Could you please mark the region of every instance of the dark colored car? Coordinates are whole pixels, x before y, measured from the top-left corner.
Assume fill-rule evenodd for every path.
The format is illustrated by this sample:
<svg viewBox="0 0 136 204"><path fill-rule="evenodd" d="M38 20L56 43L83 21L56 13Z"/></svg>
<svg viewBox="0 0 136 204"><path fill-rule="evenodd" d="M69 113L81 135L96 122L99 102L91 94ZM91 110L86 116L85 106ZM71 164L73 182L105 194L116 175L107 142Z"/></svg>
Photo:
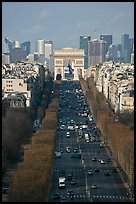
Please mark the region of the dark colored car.
<svg viewBox="0 0 136 204"><path fill-rule="evenodd" d="M81 159L81 154L74 153L76 154L71 155L71 158L77 158Z"/></svg>
<svg viewBox="0 0 136 204"><path fill-rule="evenodd" d="M74 195L74 194L73 190L68 190L68 194L69 198L73 199Z"/></svg>
<svg viewBox="0 0 136 204"><path fill-rule="evenodd" d="M112 171L113 173L117 173L118 172L116 168L113 168Z"/></svg>
<svg viewBox="0 0 136 204"><path fill-rule="evenodd" d="M101 169L97 168L93 171L98 172L100 172L100 170Z"/></svg>
<svg viewBox="0 0 136 204"><path fill-rule="evenodd" d="M61 175L65 175L66 171L65 173L65 170L61 170Z"/></svg>
<svg viewBox="0 0 136 204"><path fill-rule="evenodd" d="M60 197L59 193L55 193L52 198L55 199L59 199Z"/></svg>
<svg viewBox="0 0 136 204"><path fill-rule="evenodd" d="M69 173L67 176L67 180L72 180L72 173Z"/></svg>
<svg viewBox="0 0 136 204"><path fill-rule="evenodd" d="M93 170L89 169L88 172L89 175L93 175Z"/></svg>
<svg viewBox="0 0 136 204"><path fill-rule="evenodd" d="M109 171L106 171L105 174L106 176L110 176L110 175Z"/></svg>

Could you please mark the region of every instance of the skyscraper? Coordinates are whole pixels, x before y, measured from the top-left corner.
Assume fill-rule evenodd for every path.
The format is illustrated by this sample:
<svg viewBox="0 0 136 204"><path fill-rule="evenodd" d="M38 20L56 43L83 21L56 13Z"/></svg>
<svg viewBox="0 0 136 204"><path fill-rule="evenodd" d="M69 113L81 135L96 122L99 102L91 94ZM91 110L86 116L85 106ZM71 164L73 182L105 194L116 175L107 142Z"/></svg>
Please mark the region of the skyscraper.
<svg viewBox="0 0 136 204"><path fill-rule="evenodd" d="M105 47L105 52L107 53L109 47L112 43L112 35L100 35L100 40L104 40L106 42Z"/></svg>
<svg viewBox="0 0 136 204"><path fill-rule="evenodd" d="M26 42L21 43L21 47L25 52L26 50L27 55L30 54L30 41L26 41Z"/></svg>
<svg viewBox="0 0 136 204"><path fill-rule="evenodd" d="M106 44L104 40L100 40L94 39L95 40L91 40L89 43L88 41L88 66L93 66L99 64L99 63L103 63L105 60L105 44Z"/></svg>
<svg viewBox="0 0 136 204"><path fill-rule="evenodd" d="M45 51L44 49L45 53L46 64L47 68L51 69L50 68L51 65L52 67L51 61L52 63L51 57L53 54L53 42L49 40L45 40Z"/></svg>
<svg viewBox="0 0 136 204"><path fill-rule="evenodd" d="M11 48L10 53L10 59L11 63L14 63L18 61L23 61L21 60L26 61L27 57L26 59L27 54L26 56L26 51L22 50L22 48Z"/></svg>
<svg viewBox="0 0 136 204"><path fill-rule="evenodd" d="M115 45L111 44L108 49L107 56L107 61L113 60L111 61L117 62L118 55L119 55L118 51L118 47ZM120 58L121 58L121 57L120 56Z"/></svg>
<svg viewBox="0 0 136 204"><path fill-rule="evenodd" d="M80 36L80 49L84 49L84 55L85 53L84 60L84 68L87 69L88 67L88 43L91 39L91 36Z"/></svg>
<svg viewBox="0 0 136 204"><path fill-rule="evenodd" d="M41 39L43 40L37 40L37 49L38 55L44 55L45 53L45 40Z"/></svg>
<svg viewBox="0 0 136 204"><path fill-rule="evenodd" d="M124 58L124 62L127 63L129 63L131 60L131 39L129 38L129 34L123 34L122 37L121 41L122 47L122 57Z"/></svg>
<svg viewBox="0 0 136 204"><path fill-rule="evenodd" d="M49 59L51 57L49 56L53 54L53 42L49 40L45 40L45 58Z"/></svg>
<svg viewBox="0 0 136 204"><path fill-rule="evenodd" d="M14 43L7 38L3 38L2 45L2 52L8 54L10 54L10 49L14 47Z"/></svg>

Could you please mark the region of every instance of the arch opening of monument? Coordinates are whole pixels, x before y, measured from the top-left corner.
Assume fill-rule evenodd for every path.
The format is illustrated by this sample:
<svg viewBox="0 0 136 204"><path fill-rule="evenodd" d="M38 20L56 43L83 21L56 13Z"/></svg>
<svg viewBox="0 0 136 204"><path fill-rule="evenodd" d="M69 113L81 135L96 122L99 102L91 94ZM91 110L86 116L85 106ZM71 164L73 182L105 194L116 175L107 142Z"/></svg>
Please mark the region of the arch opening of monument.
<svg viewBox="0 0 136 204"><path fill-rule="evenodd" d="M84 50L82 49L68 48L64 48L62 49L55 49L54 54L54 79L56 79L60 77L63 80L69 80L67 79L74 80L79 80L79 76L82 75L84 78Z"/></svg>

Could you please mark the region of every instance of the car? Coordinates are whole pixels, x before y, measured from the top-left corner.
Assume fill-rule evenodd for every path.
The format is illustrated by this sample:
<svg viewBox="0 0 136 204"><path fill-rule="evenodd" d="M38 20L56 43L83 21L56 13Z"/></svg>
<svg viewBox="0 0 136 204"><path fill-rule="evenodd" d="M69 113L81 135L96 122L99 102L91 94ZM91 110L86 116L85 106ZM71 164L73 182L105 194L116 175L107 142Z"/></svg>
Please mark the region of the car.
<svg viewBox="0 0 136 204"><path fill-rule="evenodd" d="M71 158L76 158L74 159L78 158L76 159L81 159L81 154L76 153L72 155L71 154Z"/></svg>
<svg viewBox="0 0 136 204"><path fill-rule="evenodd" d="M78 148L74 148L73 152L76 153L78 152Z"/></svg>
<svg viewBox="0 0 136 204"><path fill-rule="evenodd" d="M100 145L101 148L104 147L104 146L101 142Z"/></svg>
<svg viewBox="0 0 136 204"><path fill-rule="evenodd" d="M113 173L117 173L118 172L116 168L113 168L112 171Z"/></svg>
<svg viewBox="0 0 136 204"><path fill-rule="evenodd" d="M96 184L92 184L91 188L92 186L92 189L96 189L97 187L97 185Z"/></svg>
<svg viewBox="0 0 136 204"><path fill-rule="evenodd" d="M61 152L57 152L56 150L55 154L55 158L60 158L61 156Z"/></svg>
<svg viewBox="0 0 136 204"><path fill-rule="evenodd" d="M70 138L70 132L69 131L66 133L66 137L69 138Z"/></svg>
<svg viewBox="0 0 136 204"><path fill-rule="evenodd" d="M78 138L81 139L82 137L82 135L79 135Z"/></svg>
<svg viewBox="0 0 136 204"><path fill-rule="evenodd" d="M66 200L66 196L62 195L61 198L61 200Z"/></svg>
<svg viewBox="0 0 136 204"><path fill-rule="evenodd" d="M93 156L92 161L97 161L96 157L94 157Z"/></svg>
<svg viewBox="0 0 136 204"><path fill-rule="evenodd" d="M72 173L69 173L67 176L67 180L72 180Z"/></svg>
<svg viewBox="0 0 136 204"><path fill-rule="evenodd" d="M70 184L73 185L77 184L76 183L76 181L75 180L71 180Z"/></svg>
<svg viewBox="0 0 136 204"><path fill-rule="evenodd" d="M70 147L66 147L66 152L70 153L71 152Z"/></svg>
<svg viewBox="0 0 136 204"><path fill-rule="evenodd" d="M93 170L89 169L88 172L89 175L93 175Z"/></svg>
<svg viewBox="0 0 136 204"><path fill-rule="evenodd" d="M69 198L73 199L74 195L74 194L73 190L68 190L68 194Z"/></svg>
<svg viewBox="0 0 136 204"><path fill-rule="evenodd" d="M54 199L60 199L60 197L59 193L55 193L52 197Z"/></svg>
<svg viewBox="0 0 136 204"><path fill-rule="evenodd" d="M61 175L65 175L66 174L65 170L61 170L60 174L61 172Z"/></svg>
<svg viewBox="0 0 136 204"><path fill-rule="evenodd" d="M74 194L73 190L68 190L68 195L74 195Z"/></svg>
<svg viewBox="0 0 136 204"><path fill-rule="evenodd" d="M69 135L70 135L70 132L68 130L66 134Z"/></svg>
<svg viewBox="0 0 136 204"><path fill-rule="evenodd" d="M100 161L101 164L105 164L105 161L103 160Z"/></svg>
<svg viewBox="0 0 136 204"><path fill-rule="evenodd" d="M108 158L107 161L108 162L113 162L113 159L112 158Z"/></svg>
<svg viewBox="0 0 136 204"><path fill-rule="evenodd" d="M101 169L97 168L93 171L98 172L100 172L100 170Z"/></svg>
<svg viewBox="0 0 136 204"><path fill-rule="evenodd" d="M108 170L104 173L106 176L110 176L110 174Z"/></svg>

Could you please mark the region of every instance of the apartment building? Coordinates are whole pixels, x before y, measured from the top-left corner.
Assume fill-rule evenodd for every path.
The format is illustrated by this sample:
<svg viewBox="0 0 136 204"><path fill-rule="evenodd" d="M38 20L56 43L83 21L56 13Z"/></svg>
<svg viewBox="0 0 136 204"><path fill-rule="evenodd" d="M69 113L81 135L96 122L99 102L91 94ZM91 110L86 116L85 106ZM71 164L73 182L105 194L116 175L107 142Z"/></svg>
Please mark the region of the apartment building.
<svg viewBox="0 0 136 204"><path fill-rule="evenodd" d="M106 98L110 103L112 108L115 113L120 112L124 112L125 110L129 111L133 111L134 109L134 67L132 64L124 63L120 63L106 62L101 65L97 66L92 66L88 68L88 77L93 76L96 83L96 86L99 92L103 92Z"/></svg>
<svg viewBox="0 0 136 204"><path fill-rule="evenodd" d="M3 67L2 84L2 88L3 98L6 98L10 100L10 103L12 107L16 105L15 104L22 107L23 105L27 107L35 105L38 103L39 103L40 95L43 89L45 80L45 68L41 65L43 64L35 64L25 63L21 62L23 63L17 63L12 66L12 70L8 71L4 65ZM22 103L18 103L19 99L24 101ZM19 95L20 93L21 95L21 96ZM25 100L24 98L25 96Z"/></svg>

